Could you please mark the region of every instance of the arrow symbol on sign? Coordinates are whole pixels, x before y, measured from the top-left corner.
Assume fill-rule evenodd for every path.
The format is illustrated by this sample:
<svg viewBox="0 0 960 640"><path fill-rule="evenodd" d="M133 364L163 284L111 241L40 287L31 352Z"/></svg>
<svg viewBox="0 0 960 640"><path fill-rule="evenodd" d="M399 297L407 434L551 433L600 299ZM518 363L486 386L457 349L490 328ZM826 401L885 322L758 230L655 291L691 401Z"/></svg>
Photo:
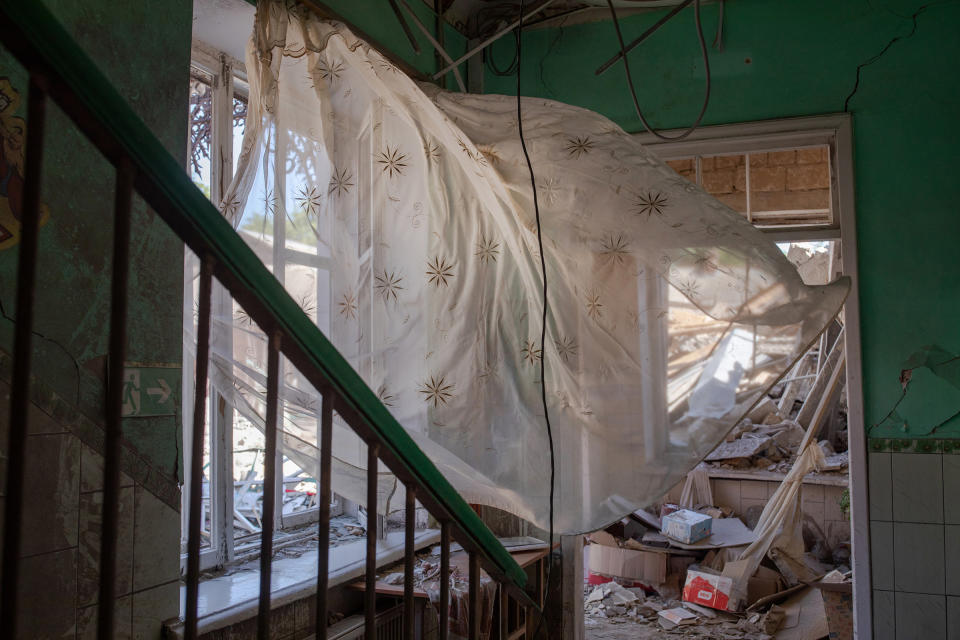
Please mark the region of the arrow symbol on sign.
<svg viewBox="0 0 960 640"><path fill-rule="evenodd" d="M160 396L159 400L156 401L160 404L166 402L170 395L172 390L168 384L164 379L161 378L157 381L160 386L146 389L149 396Z"/></svg>

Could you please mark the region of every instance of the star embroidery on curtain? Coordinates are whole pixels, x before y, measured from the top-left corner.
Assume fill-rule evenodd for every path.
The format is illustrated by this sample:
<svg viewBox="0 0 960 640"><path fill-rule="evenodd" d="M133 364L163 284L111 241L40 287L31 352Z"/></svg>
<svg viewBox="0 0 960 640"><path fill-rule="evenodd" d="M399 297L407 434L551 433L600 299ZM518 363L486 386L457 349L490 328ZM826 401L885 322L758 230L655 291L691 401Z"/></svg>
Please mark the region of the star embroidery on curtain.
<svg viewBox="0 0 960 640"><path fill-rule="evenodd" d="M314 313L316 309L313 299L310 294L305 294L297 300L298 304L304 312L308 315L310 315Z"/></svg>
<svg viewBox="0 0 960 640"><path fill-rule="evenodd" d="M221 213L228 218L232 218L236 214L240 207L240 203L238 199L235 198L223 201L220 206Z"/></svg>
<svg viewBox="0 0 960 640"><path fill-rule="evenodd" d="M341 299L338 303L340 309L339 313L348 319L356 319L357 303L356 299L352 291L348 291L343 294Z"/></svg>
<svg viewBox="0 0 960 640"><path fill-rule="evenodd" d="M384 406L389 407L394 407L394 402L395 396L390 393L388 388L385 384L381 384L378 389L376 393L378 398Z"/></svg>
<svg viewBox="0 0 960 640"><path fill-rule="evenodd" d="M479 258L482 263L486 264L490 262L496 262L499 252L500 243L481 234L480 238L477 244L475 255Z"/></svg>
<svg viewBox="0 0 960 640"><path fill-rule="evenodd" d="M328 195L341 196L345 194L349 194L350 190L354 185L352 181L353 177L349 170L345 169L334 169L328 188Z"/></svg>
<svg viewBox="0 0 960 640"><path fill-rule="evenodd" d="M645 194L640 194L636 199L634 203L635 211L638 215L646 214L648 218L655 214L659 216L663 214L663 210L666 208L668 201L667 197L660 192L647 191Z"/></svg>
<svg viewBox="0 0 960 640"><path fill-rule="evenodd" d="M689 298L694 298L698 296L699 292L699 284L695 280L689 279L679 284L678 288L682 294Z"/></svg>
<svg viewBox="0 0 960 640"><path fill-rule="evenodd" d="M570 358L576 358L578 348L575 339L571 337L562 337L558 340L554 340L558 353L565 362L568 362Z"/></svg>
<svg viewBox="0 0 960 640"><path fill-rule="evenodd" d="M327 81L332 85L341 77L341 74L345 68L342 62L338 60L332 62L321 60L317 65L316 72L321 78ZM317 87L313 85L315 89Z"/></svg>
<svg viewBox="0 0 960 640"><path fill-rule="evenodd" d="M713 262L709 256L701 255L697 259L695 263L697 268L708 273L711 273L719 270L718 265Z"/></svg>
<svg viewBox="0 0 960 640"><path fill-rule="evenodd" d="M446 405L447 401L453 397L452 391L455 385L446 383L445 376L434 377L432 374L428 380L423 382L418 391L425 396L425 400L428 405L432 403L435 409L441 404Z"/></svg>
<svg viewBox="0 0 960 640"><path fill-rule="evenodd" d="M392 73L397 73L397 68L386 60L382 60L378 62L378 67L382 70Z"/></svg>
<svg viewBox="0 0 960 640"><path fill-rule="evenodd" d="M438 256L428 263L428 268L426 274L430 283L437 287L448 285L448 280L454 276L452 269L452 263L447 263L445 258Z"/></svg>
<svg viewBox="0 0 960 640"><path fill-rule="evenodd" d="M322 203L322 196L319 190L315 187L309 187L305 185L299 189L296 199L297 204L310 215L316 215L318 210Z"/></svg>
<svg viewBox="0 0 960 640"><path fill-rule="evenodd" d="M382 165L382 171L388 174L391 179L396 175L404 176L404 169L408 166L405 162L407 156L399 151L399 147L391 148L388 146L386 151L379 153L377 162Z"/></svg>
<svg viewBox="0 0 960 640"><path fill-rule="evenodd" d="M497 378L497 371L495 366L488 361L486 361L478 367L477 374L478 382L484 384L493 379Z"/></svg>
<svg viewBox="0 0 960 640"><path fill-rule="evenodd" d="M620 233L615 236L611 234L602 240L600 254L604 259L617 265L621 265L625 263L627 255L631 253L629 246L629 241L625 240Z"/></svg>
<svg viewBox="0 0 960 640"><path fill-rule="evenodd" d="M586 307L588 315L592 319L597 320L602 317L602 312L601 310L604 305L600 301L600 297L598 293L592 293L587 295L586 300Z"/></svg>
<svg viewBox="0 0 960 640"><path fill-rule="evenodd" d="M399 284L404 279L392 271L389 273L384 269L381 275L375 276L375 287L383 298L384 302L388 302L391 298L397 304L399 291L405 288Z"/></svg>
<svg viewBox="0 0 960 640"><path fill-rule="evenodd" d="M481 144L477 146L478 152L476 158L478 162L485 166L491 163L494 164L499 164L501 158L497 149L494 145L488 144Z"/></svg>
<svg viewBox="0 0 960 640"><path fill-rule="evenodd" d="M560 180L554 177L538 182L538 189L542 192L544 200L547 205L553 205L559 197L561 193Z"/></svg>
<svg viewBox="0 0 960 640"><path fill-rule="evenodd" d="M534 364L542 358L542 349L538 349L535 341L527 340L521 350L521 356L528 364Z"/></svg>
<svg viewBox="0 0 960 640"><path fill-rule="evenodd" d="M429 163L438 163L441 156L441 152L439 147L437 144L430 142L424 142L424 153Z"/></svg>
<svg viewBox="0 0 960 640"><path fill-rule="evenodd" d="M265 209L269 216L274 216L277 214L279 207L279 201L273 190L267 191L264 196L264 203Z"/></svg>
<svg viewBox="0 0 960 640"><path fill-rule="evenodd" d="M589 153L593 148L595 144L588 136L578 137L567 139L567 145L565 149L571 157L578 159L582 156Z"/></svg>

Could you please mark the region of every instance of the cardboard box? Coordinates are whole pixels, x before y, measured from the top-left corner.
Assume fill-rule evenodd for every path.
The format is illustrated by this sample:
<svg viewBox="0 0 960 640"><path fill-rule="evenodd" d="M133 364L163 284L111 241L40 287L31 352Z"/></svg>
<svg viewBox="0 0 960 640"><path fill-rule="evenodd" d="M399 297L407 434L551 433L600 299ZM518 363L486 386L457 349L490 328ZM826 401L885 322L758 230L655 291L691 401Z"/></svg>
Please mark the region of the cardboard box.
<svg viewBox="0 0 960 640"><path fill-rule="evenodd" d="M712 523L712 518L708 515L684 509L668 514L662 518L662 524L661 533L682 543L691 544L711 535Z"/></svg>
<svg viewBox="0 0 960 640"><path fill-rule="evenodd" d="M761 566L757 570L753 577L749 578L747 588L746 605L748 606L760 599L778 592L781 588L781 579L778 573L766 567Z"/></svg>
<svg viewBox="0 0 960 640"><path fill-rule="evenodd" d="M652 586L658 585L665 581L667 572L667 555L663 553L626 549L598 544L590 544L588 552L589 557L588 568L590 573L636 581Z"/></svg>
<svg viewBox="0 0 960 640"><path fill-rule="evenodd" d="M731 596L733 588L733 582L731 578L688 568L686 581L683 589L682 600L715 609L735 611L738 603Z"/></svg>

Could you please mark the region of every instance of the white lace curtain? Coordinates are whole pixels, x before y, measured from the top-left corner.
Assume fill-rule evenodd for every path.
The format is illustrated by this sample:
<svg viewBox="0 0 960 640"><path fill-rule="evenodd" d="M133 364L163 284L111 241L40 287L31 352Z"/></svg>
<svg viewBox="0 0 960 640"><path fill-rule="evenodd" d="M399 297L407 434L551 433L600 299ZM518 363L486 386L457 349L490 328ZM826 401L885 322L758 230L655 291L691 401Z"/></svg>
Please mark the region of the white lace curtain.
<svg viewBox="0 0 960 640"><path fill-rule="evenodd" d="M738 214L683 179L612 122L595 113L545 99L523 99L523 119L539 197L549 293L546 341L541 345L542 286L531 183L518 138L515 97L456 94L417 84L340 23L324 21L287 2L260 2L246 66L251 86L247 126L238 170L220 208L467 501L501 508L548 527L550 457L539 387L545 383L556 449L556 530L565 534L593 530L657 499L713 448L834 317L848 292L847 281L809 288L777 248ZM262 427L265 337L240 314L219 315L216 326L232 340L214 339L213 382L245 417ZM307 471L316 470L319 396L288 363L284 365L282 448ZM334 491L363 503L365 448L348 427L334 423ZM404 504L391 476L382 473L379 512ZM539 380L539 359L545 359L546 380Z"/></svg>

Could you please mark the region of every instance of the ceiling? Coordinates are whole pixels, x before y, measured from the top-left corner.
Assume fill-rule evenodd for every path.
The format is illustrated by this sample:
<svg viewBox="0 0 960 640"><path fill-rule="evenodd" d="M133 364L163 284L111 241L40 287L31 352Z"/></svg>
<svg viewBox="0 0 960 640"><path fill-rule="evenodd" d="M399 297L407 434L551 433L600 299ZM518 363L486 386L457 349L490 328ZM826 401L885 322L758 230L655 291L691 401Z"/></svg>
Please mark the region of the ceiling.
<svg viewBox="0 0 960 640"><path fill-rule="evenodd" d="M446 21L469 38L485 38L515 21L519 15L520 4L518 0L423 0L431 9L440 8ZM544 10L529 18L529 27L565 25L610 19L609 9L606 0L542 0L523 3L526 15L537 7L547 5ZM678 5L683 0L613 0L618 10L618 17Z"/></svg>

